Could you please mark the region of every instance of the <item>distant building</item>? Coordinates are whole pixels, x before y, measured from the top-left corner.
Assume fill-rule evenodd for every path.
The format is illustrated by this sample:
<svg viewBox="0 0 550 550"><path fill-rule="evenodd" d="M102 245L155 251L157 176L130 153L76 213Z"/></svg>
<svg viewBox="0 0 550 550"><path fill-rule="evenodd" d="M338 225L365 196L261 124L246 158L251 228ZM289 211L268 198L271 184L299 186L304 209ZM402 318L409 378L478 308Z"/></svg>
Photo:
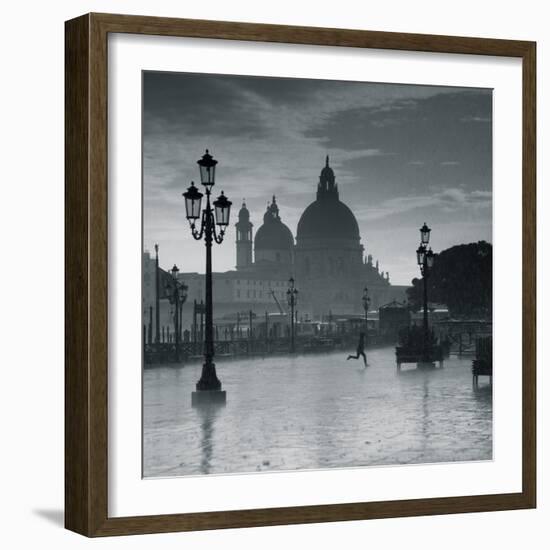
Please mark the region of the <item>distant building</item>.
<svg viewBox="0 0 550 550"><path fill-rule="evenodd" d="M155 273L156 263L156 259L152 257L149 251L144 251L142 257L142 323L147 332L147 340L155 341L156 329L156 278ZM162 326L165 330L165 334L173 331L174 320L173 317L173 309L169 302L166 293L166 287L170 282L172 275L159 267L159 322L161 337L162 335Z"/></svg>

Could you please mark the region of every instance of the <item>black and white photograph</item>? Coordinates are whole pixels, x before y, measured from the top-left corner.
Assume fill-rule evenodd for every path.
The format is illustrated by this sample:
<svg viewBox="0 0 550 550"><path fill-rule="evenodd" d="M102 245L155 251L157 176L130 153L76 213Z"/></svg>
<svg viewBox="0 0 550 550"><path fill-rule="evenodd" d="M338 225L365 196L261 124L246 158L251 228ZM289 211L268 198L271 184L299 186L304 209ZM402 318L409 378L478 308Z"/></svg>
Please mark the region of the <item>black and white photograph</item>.
<svg viewBox="0 0 550 550"><path fill-rule="evenodd" d="M550 376L544 372L550 360L550 192L544 182L550 178L550 38L546 3L527 0L511 7L500 2L469 0L450 6L434 0L378 2L306 2L95 0L50 3L24 0L4 3L2 133L3 324L2 385L2 546L8 550L213 550L371 550L545 550L550 516L550 475L540 475L550 458Z"/></svg>
<svg viewBox="0 0 550 550"><path fill-rule="evenodd" d="M254 76L144 71L142 75L142 400L142 476L148 478L487 461L493 460L493 365L492 361L493 237L493 94L492 89Z"/></svg>

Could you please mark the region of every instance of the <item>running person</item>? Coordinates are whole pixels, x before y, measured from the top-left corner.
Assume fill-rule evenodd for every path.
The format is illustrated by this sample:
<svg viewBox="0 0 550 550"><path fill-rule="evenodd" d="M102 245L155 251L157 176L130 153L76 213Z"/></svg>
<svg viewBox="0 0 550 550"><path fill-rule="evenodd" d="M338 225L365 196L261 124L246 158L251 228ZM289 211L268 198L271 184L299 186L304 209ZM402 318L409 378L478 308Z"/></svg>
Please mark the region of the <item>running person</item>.
<svg viewBox="0 0 550 550"><path fill-rule="evenodd" d="M365 345L365 333L361 331L359 338L359 340L356 351L356 355L349 355L346 360L353 359L359 359L360 356L362 356L364 361L365 366L367 366L367 360L366 355L364 351Z"/></svg>

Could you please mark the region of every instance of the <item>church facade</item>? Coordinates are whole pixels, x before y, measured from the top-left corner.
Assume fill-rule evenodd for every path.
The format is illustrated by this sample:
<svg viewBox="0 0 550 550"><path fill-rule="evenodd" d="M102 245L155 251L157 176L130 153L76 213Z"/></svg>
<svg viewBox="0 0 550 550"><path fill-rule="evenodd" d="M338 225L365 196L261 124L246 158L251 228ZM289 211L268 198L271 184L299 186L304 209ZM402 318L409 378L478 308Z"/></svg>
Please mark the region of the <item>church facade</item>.
<svg viewBox="0 0 550 550"><path fill-rule="evenodd" d="M262 224L254 234L249 212L244 201L236 225L236 270L239 275L253 278L285 280L294 277L299 293L299 312L313 320L332 315L344 315L359 314L363 311L361 299L364 287L368 286L373 310L394 299L405 299L405 287L395 287L390 284L389 273L380 272L378 262L373 266L372 254L366 254L361 239L358 223L351 209L341 200L334 172L327 157L317 184L315 200L304 210L298 223L296 238L284 223L275 196L267 207Z"/></svg>

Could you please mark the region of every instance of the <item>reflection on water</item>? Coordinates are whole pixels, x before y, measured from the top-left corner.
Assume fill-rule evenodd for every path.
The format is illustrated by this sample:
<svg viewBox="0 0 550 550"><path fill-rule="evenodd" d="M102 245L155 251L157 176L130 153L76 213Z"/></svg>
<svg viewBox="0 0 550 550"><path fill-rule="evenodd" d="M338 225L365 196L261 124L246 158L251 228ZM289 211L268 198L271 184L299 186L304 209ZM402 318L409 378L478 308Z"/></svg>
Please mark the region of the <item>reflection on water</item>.
<svg viewBox="0 0 550 550"><path fill-rule="evenodd" d="M430 424L429 415L429 389L428 378L425 376L423 384L422 411L422 448L425 453L426 447L426 443L429 437L429 422Z"/></svg>
<svg viewBox="0 0 550 550"><path fill-rule="evenodd" d="M476 391L471 386L471 360L453 358L445 362L445 368L428 371L412 369L396 371L393 347L369 351L369 368L347 362L345 353L288 357L255 358L219 363L217 368L227 394L226 406L191 407L191 392L200 374L201 364L179 367L168 366L144 371L144 473L146 477L302 469L477 460L492 459L492 392L489 385L481 385Z"/></svg>
<svg viewBox="0 0 550 550"><path fill-rule="evenodd" d="M201 455L201 474L207 474L211 473L211 461L213 453L214 443L215 419L220 406L215 404L208 404L201 407L198 407L194 409L197 413L201 428L201 440L200 444L202 452Z"/></svg>

